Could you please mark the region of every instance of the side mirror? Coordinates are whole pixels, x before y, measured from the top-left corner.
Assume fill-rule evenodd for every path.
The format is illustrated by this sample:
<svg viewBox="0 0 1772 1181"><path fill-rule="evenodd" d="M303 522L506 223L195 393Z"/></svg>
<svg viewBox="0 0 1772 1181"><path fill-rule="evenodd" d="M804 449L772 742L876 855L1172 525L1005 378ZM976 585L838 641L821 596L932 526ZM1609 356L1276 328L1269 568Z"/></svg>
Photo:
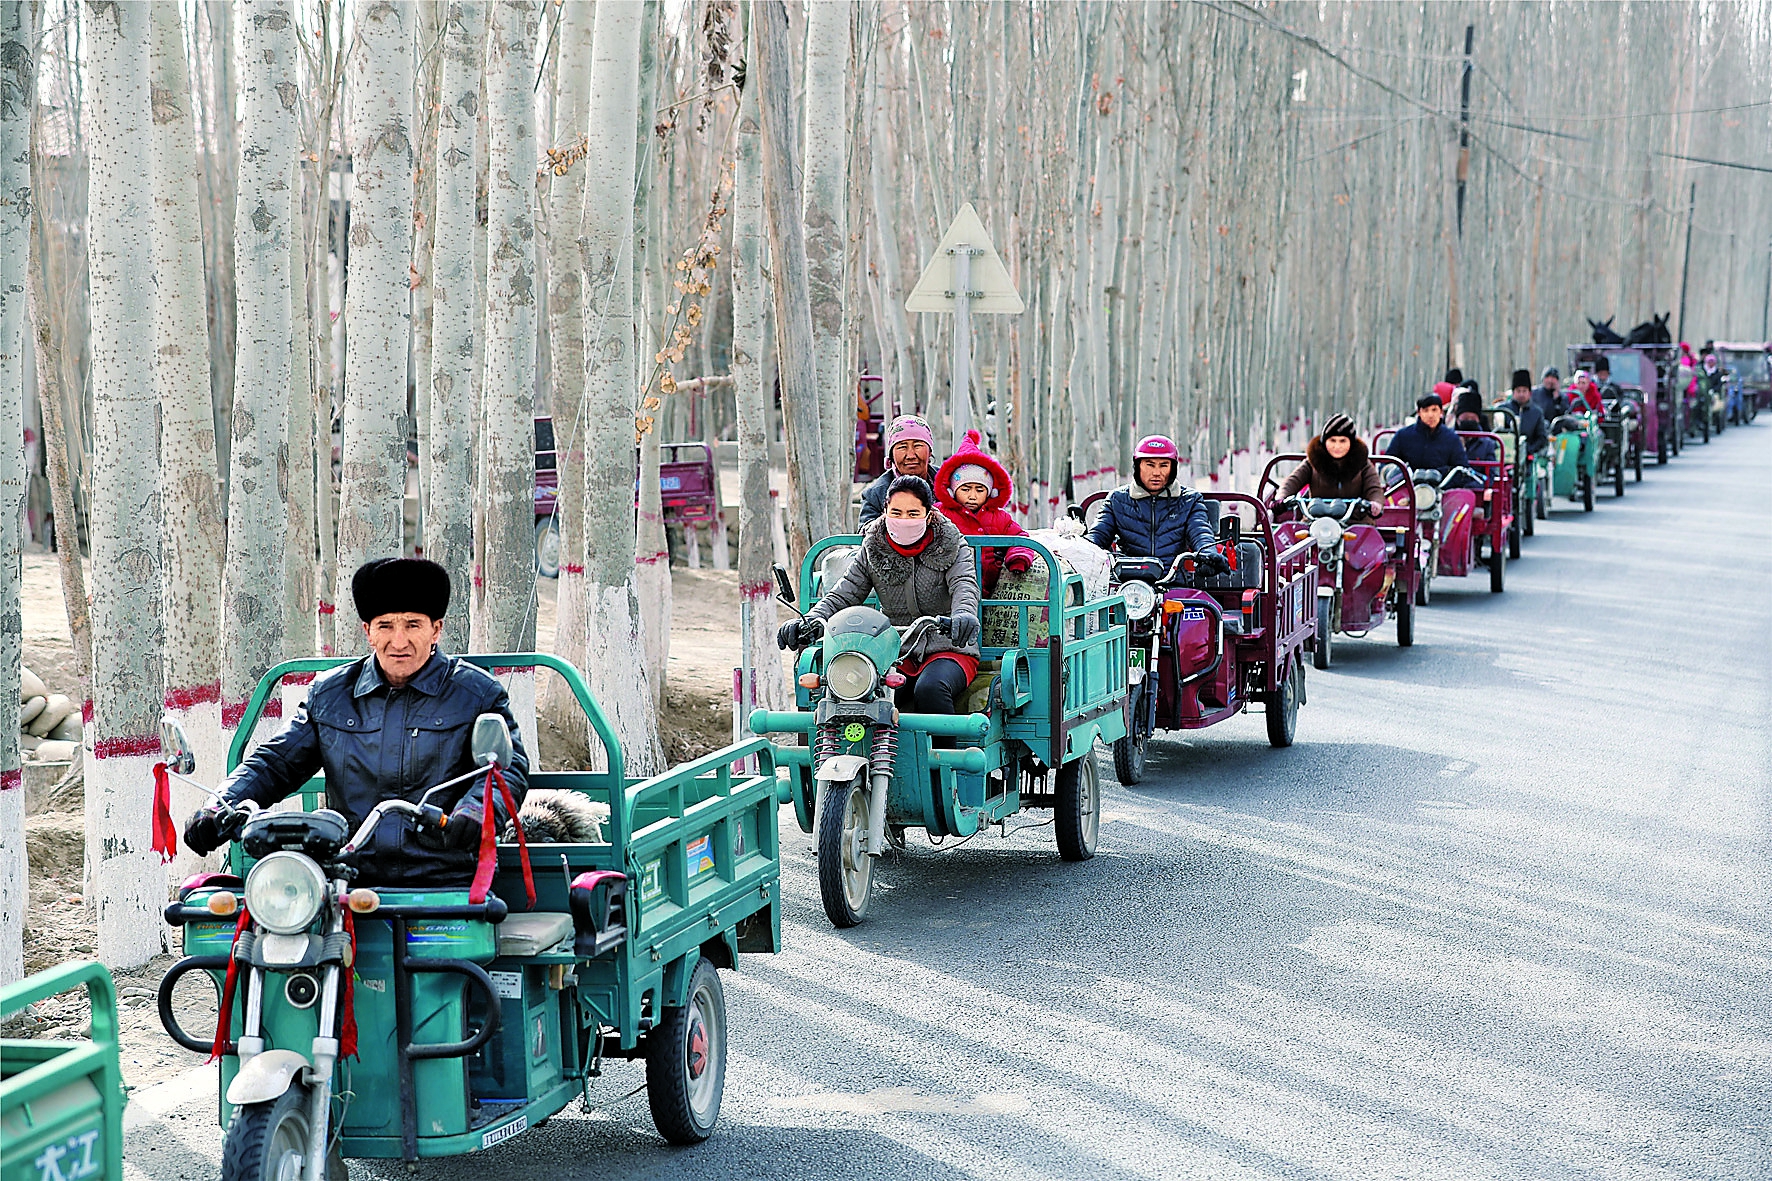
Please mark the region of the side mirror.
<svg viewBox="0 0 1772 1181"><path fill-rule="evenodd" d="M196 767L196 756L182 725L168 716L163 716L160 726L160 737L162 752L169 769L175 773L188 776L194 774Z"/></svg>
<svg viewBox="0 0 1772 1181"><path fill-rule="evenodd" d="M777 586L777 595L779 599L791 607L796 606L796 591L792 581L786 569L780 564L774 564L772 568Z"/></svg>
<svg viewBox="0 0 1772 1181"><path fill-rule="evenodd" d="M480 766L496 765L502 769L510 765L513 755L513 749L507 724L503 716L497 713L487 712L479 715L475 720L471 734L470 748L473 761Z"/></svg>

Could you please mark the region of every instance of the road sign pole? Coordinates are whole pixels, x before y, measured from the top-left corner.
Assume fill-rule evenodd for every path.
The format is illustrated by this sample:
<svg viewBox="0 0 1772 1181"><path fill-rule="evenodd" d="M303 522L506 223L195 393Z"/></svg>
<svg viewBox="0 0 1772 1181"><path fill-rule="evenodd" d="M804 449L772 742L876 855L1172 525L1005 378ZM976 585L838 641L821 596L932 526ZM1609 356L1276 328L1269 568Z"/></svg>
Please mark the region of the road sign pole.
<svg viewBox="0 0 1772 1181"><path fill-rule="evenodd" d="M970 425L970 343L971 259L973 250L970 244L962 243L952 249L954 327L951 390L952 449L957 449L964 433Z"/></svg>

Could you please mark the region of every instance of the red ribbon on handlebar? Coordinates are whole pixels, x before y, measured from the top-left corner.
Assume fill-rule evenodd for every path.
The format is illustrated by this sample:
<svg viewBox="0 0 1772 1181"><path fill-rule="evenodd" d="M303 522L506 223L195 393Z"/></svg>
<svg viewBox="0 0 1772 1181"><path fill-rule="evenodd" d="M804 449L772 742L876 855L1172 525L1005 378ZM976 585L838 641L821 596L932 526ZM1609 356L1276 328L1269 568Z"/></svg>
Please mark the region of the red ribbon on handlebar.
<svg viewBox="0 0 1772 1181"><path fill-rule="evenodd" d="M177 852L177 830L171 814L170 797L170 777L168 763L161 761L153 764L154 790L152 808L152 851L159 854L163 864L172 861Z"/></svg>
<svg viewBox="0 0 1772 1181"><path fill-rule="evenodd" d="M354 915L347 902L343 907L343 928L350 938L350 952L347 960L342 966L342 984L340 992L340 1060L358 1057L358 1030L354 1010L354 967L357 948Z"/></svg>
<svg viewBox="0 0 1772 1181"><path fill-rule="evenodd" d="M517 821L518 807L497 764L488 765L488 774L483 794L483 815L479 859L468 900L475 905L485 902L497 865L496 843L497 837L497 820L492 791L496 787L516 830L528 909L534 909L536 897L526 837L522 824Z"/></svg>
<svg viewBox="0 0 1772 1181"><path fill-rule="evenodd" d="M217 1027L208 1064L216 1062L227 1053L235 990L238 962L235 955L239 938L250 922L249 912L242 901L240 905L235 931L230 948L229 959L221 996Z"/></svg>

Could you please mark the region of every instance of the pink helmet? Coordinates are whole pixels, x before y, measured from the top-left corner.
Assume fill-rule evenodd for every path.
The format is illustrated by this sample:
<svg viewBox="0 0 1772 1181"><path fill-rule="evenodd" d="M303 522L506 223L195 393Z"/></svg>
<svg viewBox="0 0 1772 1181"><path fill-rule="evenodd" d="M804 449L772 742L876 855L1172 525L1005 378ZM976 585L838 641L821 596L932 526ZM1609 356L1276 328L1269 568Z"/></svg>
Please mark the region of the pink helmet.
<svg viewBox="0 0 1772 1181"><path fill-rule="evenodd" d="M1178 446L1168 437L1160 435L1151 435L1141 439L1136 446L1133 453L1134 464L1142 458L1169 459L1179 465L1180 457Z"/></svg>

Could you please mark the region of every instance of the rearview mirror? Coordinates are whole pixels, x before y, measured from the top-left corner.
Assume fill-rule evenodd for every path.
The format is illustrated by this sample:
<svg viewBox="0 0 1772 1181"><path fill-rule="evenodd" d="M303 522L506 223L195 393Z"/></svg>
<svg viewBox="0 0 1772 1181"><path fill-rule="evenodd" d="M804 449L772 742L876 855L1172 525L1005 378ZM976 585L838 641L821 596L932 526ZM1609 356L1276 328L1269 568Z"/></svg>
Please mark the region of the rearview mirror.
<svg viewBox="0 0 1772 1181"><path fill-rule="evenodd" d="M508 726L504 717L498 713L488 712L479 715L475 720L471 734L470 750L475 763L481 766L496 765L502 769L510 766L513 755L513 749Z"/></svg>
<svg viewBox="0 0 1772 1181"><path fill-rule="evenodd" d="M780 564L774 564L773 569L778 591L778 597L789 606L796 606L796 592L792 581L786 569Z"/></svg>
<svg viewBox="0 0 1772 1181"><path fill-rule="evenodd" d="M193 775L196 768L196 758L190 742L180 723L167 716L163 716L160 726L161 751L170 771L182 775Z"/></svg>

